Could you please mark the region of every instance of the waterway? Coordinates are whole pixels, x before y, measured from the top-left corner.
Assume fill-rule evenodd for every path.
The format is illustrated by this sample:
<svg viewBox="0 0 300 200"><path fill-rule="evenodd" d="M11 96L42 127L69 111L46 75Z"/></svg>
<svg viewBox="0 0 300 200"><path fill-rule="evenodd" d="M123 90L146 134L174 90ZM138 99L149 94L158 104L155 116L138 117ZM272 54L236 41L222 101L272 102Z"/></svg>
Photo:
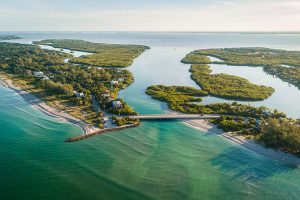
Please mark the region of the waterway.
<svg viewBox="0 0 300 200"><path fill-rule="evenodd" d="M77 143L67 144L63 142L66 138L80 134L81 130L70 124L62 123L47 116L30 106L14 92L6 88L0 87L0 191L1 199L173 199L298 199L300 194L300 170L254 153L220 137L194 129L176 121L144 122L140 127L94 137ZM145 95L145 89L153 84L198 86L190 79L189 66L179 62L190 51L201 48L256 46L295 50L300 50L300 34L238 34L194 33L126 33L106 32L102 33L38 32L28 33L12 33L25 38L14 42L30 43L35 40L54 38L84 39L95 42L142 44L152 47L135 60L134 64L128 68L135 75L135 82L119 94L140 113L166 113L166 105ZM242 76L257 84L269 85L275 88L275 93L268 99L262 102L244 102L278 109L296 118L300 118L299 106L295 103L300 100L298 89L264 73L260 67L255 68L220 65L212 65L213 73L226 73ZM224 102L222 99L206 97L203 103Z"/></svg>

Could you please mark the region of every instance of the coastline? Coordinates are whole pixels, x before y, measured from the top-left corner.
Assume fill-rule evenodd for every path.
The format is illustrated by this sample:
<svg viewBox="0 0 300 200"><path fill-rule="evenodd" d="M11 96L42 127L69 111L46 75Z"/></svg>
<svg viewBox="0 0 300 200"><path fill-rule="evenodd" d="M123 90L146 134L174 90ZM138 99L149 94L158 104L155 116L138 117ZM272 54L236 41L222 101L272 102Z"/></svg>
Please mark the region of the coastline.
<svg viewBox="0 0 300 200"><path fill-rule="evenodd" d="M265 156L283 163L289 165L300 167L300 159L294 155L277 150L267 148L260 144L256 143L252 140L248 139L243 136L236 135L230 132L226 133L216 127L216 125L210 123L206 120L194 120L182 120L185 124L196 129L210 133L215 134L243 147L256 153ZM7 88L14 90L18 94L28 103L42 112L51 117L53 117L64 122L68 122L73 124L79 127L83 130L83 134L79 136L80 140L91 136L125 128L129 128L133 126L109 128L102 129L96 128L81 120L71 115L64 111L60 111L55 108L51 107L44 102L40 99L29 92L24 91L23 89L19 87L14 85L10 79L7 79L0 75L0 85ZM168 109L169 114L177 114L178 112L173 111Z"/></svg>
<svg viewBox="0 0 300 200"><path fill-rule="evenodd" d="M293 166L300 167L300 158L299 158L292 154L288 153L286 153L282 151L264 147L262 144L259 144L254 141L243 136L232 134L234 133L228 132L224 132L220 129L217 128L216 125L212 124L206 120L185 120L182 122L189 126L202 131L215 134L243 147L258 154L265 156L283 163L287 165L291 165Z"/></svg>
<svg viewBox="0 0 300 200"><path fill-rule="evenodd" d="M0 85L3 85L2 86L13 90L23 98L27 103L49 116L55 118L64 122L68 122L77 126L81 128L83 132L82 135L87 135L92 134L100 130L99 128L96 128L90 125L82 120L75 117L71 115L64 111L57 110L56 108L51 107L48 105L43 101L29 92L25 91L21 88L13 84L13 83L10 79L4 78L0 73Z"/></svg>
<svg viewBox="0 0 300 200"><path fill-rule="evenodd" d="M228 140L233 143L241 146L247 149L260 155L265 156L274 160L276 160L284 164L292 166L300 167L300 158L292 154L283 152L283 151L271 149L272 148L267 148L261 144L257 143L254 141L243 136L234 134L234 133L229 132L225 132L217 127L217 126L211 123L207 120L199 119L194 119L192 120L182 120L183 123L193 128L209 133L215 134ZM178 112L168 109L168 112L172 114L176 114L180 112Z"/></svg>

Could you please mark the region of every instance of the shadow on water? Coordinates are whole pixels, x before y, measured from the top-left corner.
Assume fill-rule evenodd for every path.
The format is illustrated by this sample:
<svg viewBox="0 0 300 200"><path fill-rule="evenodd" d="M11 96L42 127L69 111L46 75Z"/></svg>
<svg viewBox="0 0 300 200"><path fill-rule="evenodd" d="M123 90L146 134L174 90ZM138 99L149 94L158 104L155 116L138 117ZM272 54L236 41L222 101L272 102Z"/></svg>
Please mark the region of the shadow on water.
<svg viewBox="0 0 300 200"><path fill-rule="evenodd" d="M226 173L230 173L233 179L241 179L247 181L253 182L268 178L280 173L286 173L293 170L297 167L282 165L281 163L259 155L253 156L253 152L243 149L239 147L231 147L226 151L216 156L209 161L214 166L219 168Z"/></svg>

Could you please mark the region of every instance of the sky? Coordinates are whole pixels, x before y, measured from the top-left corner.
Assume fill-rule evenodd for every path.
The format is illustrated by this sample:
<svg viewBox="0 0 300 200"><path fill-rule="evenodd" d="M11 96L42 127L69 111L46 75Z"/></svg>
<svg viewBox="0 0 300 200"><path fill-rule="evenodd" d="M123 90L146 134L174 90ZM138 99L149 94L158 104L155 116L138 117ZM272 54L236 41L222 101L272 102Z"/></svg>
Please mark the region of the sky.
<svg viewBox="0 0 300 200"><path fill-rule="evenodd" d="M0 0L0 31L180 31L240 31L300 31L300 0Z"/></svg>

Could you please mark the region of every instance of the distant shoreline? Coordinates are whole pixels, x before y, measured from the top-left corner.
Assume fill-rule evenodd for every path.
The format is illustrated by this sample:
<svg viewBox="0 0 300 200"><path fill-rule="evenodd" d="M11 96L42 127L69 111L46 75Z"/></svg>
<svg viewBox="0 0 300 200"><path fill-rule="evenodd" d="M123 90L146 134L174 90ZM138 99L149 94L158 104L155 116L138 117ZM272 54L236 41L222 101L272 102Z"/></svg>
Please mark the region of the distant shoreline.
<svg viewBox="0 0 300 200"><path fill-rule="evenodd" d="M229 34L233 33L238 34L300 34L300 30L298 31L155 31L151 30L147 31L131 31L113 30L110 30L106 31L0 31L0 33L60 33L58 32L65 33L180 33L204 33L223 34Z"/></svg>

